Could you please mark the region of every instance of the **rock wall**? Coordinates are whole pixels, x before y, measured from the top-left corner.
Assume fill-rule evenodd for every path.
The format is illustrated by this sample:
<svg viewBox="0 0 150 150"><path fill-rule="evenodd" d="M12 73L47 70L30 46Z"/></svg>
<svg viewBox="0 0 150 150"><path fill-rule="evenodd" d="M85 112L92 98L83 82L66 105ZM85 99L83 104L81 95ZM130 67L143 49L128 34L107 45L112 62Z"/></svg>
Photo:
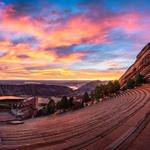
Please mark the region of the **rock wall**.
<svg viewBox="0 0 150 150"><path fill-rule="evenodd" d="M141 51L141 52L137 55L135 63L127 70L119 80L122 87L125 85L127 80L131 78L134 78L134 76L137 75L135 74L139 72L146 77L149 82L150 80L150 43L148 43Z"/></svg>

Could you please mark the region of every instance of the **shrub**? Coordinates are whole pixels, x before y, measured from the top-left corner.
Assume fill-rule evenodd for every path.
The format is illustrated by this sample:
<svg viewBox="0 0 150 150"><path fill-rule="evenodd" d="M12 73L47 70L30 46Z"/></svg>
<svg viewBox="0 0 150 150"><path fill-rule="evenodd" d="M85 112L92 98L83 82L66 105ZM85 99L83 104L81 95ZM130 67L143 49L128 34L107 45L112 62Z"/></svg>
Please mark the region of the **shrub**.
<svg viewBox="0 0 150 150"><path fill-rule="evenodd" d="M135 81L133 79L129 79L126 84L127 89L131 89L134 88L135 85Z"/></svg>
<svg viewBox="0 0 150 150"><path fill-rule="evenodd" d="M135 76L135 84L138 85L144 83L144 76L139 73L138 72Z"/></svg>

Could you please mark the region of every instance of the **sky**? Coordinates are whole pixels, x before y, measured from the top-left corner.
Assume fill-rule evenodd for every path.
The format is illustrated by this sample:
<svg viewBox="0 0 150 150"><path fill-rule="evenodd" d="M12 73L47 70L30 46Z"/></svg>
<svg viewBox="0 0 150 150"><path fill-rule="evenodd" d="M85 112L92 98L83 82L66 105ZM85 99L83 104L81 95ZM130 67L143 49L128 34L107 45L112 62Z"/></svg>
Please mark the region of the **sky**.
<svg viewBox="0 0 150 150"><path fill-rule="evenodd" d="M78 80L113 80L118 79L135 60L136 56L149 41L150 37L150 0L71 0L0 0L0 79L3 80Z"/></svg>

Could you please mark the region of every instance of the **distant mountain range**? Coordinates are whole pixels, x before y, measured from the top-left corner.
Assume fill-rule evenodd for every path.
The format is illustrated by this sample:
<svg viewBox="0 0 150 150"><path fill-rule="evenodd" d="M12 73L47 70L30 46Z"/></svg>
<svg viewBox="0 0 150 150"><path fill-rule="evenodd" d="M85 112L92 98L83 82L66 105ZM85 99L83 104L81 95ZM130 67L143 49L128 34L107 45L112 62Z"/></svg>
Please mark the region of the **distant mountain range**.
<svg viewBox="0 0 150 150"><path fill-rule="evenodd" d="M37 84L32 84L16 85L6 85L2 84L4 85L0 85L0 95L2 96L6 95L5 96L11 95L18 96L24 95L33 96L60 96L67 95L65 96L72 94L73 92L74 91L70 88L66 86L53 85Z"/></svg>
<svg viewBox="0 0 150 150"><path fill-rule="evenodd" d="M8 81L2 81L1 79L0 90L0 95L11 95L18 96L22 95L35 96L65 96L63 95L69 96L80 95L84 93L85 92L90 92L95 89L96 86L101 84L105 84L107 81L69 81L48 81L50 82L43 81L46 83L41 83L38 81L34 82L24 81L12 81L14 82ZM76 90L74 90L71 88L69 88L73 86L74 87L76 87ZM53 84L55 85L52 85Z"/></svg>
<svg viewBox="0 0 150 150"><path fill-rule="evenodd" d="M136 60L133 65L132 64L130 68L129 66L129 68L123 75L120 79L120 82L122 86L123 87L128 79L131 79L135 77L133 76L137 75L135 74L139 72L140 73L146 77L149 82L150 80L150 43L148 43L141 51L138 55L137 54Z"/></svg>
<svg viewBox="0 0 150 150"><path fill-rule="evenodd" d="M80 87L76 90L75 89L75 94L78 95L80 95L86 92L90 92L94 90L95 89L97 85L105 84L109 82L108 81L104 81L96 80L97 81L92 81L87 83Z"/></svg>
<svg viewBox="0 0 150 150"><path fill-rule="evenodd" d="M4 84L7 85L17 85L32 84L38 84L53 85L61 85L70 87L72 86L76 86L77 88L90 81L86 80L0 80L0 85Z"/></svg>

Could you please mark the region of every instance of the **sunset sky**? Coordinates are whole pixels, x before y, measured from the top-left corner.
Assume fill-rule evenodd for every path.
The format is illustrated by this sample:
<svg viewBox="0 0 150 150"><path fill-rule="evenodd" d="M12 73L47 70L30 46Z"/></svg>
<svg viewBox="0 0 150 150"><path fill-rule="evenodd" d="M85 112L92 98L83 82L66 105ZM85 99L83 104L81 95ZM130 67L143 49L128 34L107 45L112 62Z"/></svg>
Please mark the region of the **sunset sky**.
<svg viewBox="0 0 150 150"><path fill-rule="evenodd" d="M46 80L59 79L90 80L94 79L107 80L118 79L133 62L140 51L150 40L150 0L28 0L0 0L0 80L17 79Z"/></svg>

